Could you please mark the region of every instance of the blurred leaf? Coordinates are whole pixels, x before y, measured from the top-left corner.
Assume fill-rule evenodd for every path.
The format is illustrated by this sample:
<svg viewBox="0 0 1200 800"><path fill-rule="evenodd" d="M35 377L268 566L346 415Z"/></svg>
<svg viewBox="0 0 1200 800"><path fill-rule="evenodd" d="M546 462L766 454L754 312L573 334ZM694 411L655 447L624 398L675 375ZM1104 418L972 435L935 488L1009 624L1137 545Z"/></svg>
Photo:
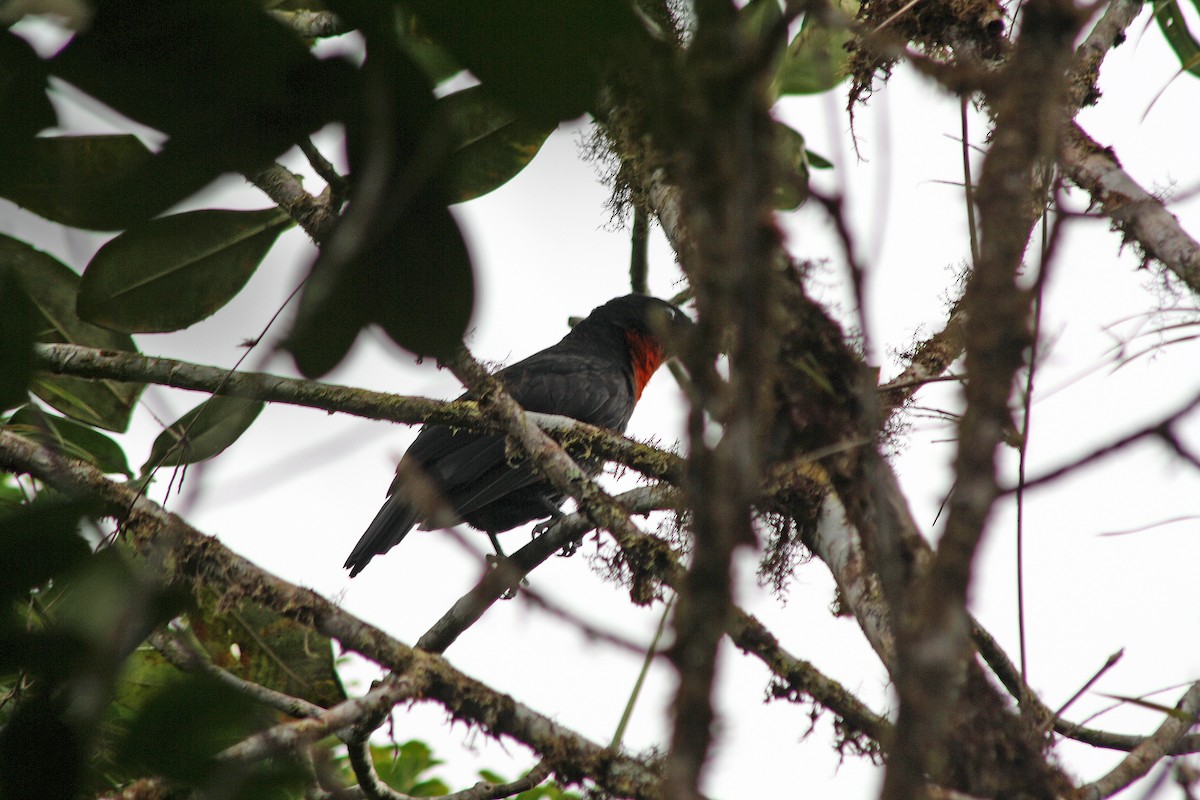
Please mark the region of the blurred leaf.
<svg viewBox="0 0 1200 800"><path fill-rule="evenodd" d="M53 343L70 343L103 349L137 352L134 342L128 335L110 331L80 320L75 311L79 277L61 262L21 241L0 235L0 263L7 263L13 275L17 276L38 314L37 341ZM69 377L36 375L32 387L35 394L57 410L84 423L122 432L127 428L134 404L144 387L138 384L109 381L93 381Z"/></svg>
<svg viewBox="0 0 1200 800"><path fill-rule="evenodd" d="M34 369L33 344L38 322L38 315L18 279L4 262L0 260L0 312L0 410L11 408L26 401Z"/></svg>
<svg viewBox="0 0 1200 800"><path fill-rule="evenodd" d="M510 180L530 162L557 125L552 123L534 123L514 113L492 99L484 87L476 86L443 97L437 101L436 110L446 121L454 146L442 171L441 184L446 196L451 203L463 202L487 194Z"/></svg>
<svg viewBox="0 0 1200 800"><path fill-rule="evenodd" d="M327 708L347 698L334 668L333 647L330 639L266 607L245 601L230 609L223 597L212 594L205 599L199 612L190 615L192 631L205 648L213 663L244 679Z"/></svg>
<svg viewBox="0 0 1200 800"><path fill-rule="evenodd" d="M282 231L294 224L289 216L277 208L254 211L199 210L151 220L112 239L97 252L83 273L78 298L79 316L104 327L127 332L165 332L183 329L213 314L242 289Z"/></svg>
<svg viewBox="0 0 1200 800"><path fill-rule="evenodd" d="M92 551L79 533L80 520L87 516L90 506L80 501L43 500L0 515L0 565L0 605L26 595L29 591L87 560Z"/></svg>
<svg viewBox="0 0 1200 800"><path fill-rule="evenodd" d="M351 204L328 240L324 243L305 285L293 327L285 345L306 377L322 376L341 360L364 325L377 322L398 344L421 356L446 356L460 343L473 307L473 274L462 237L441 196L431 183L445 154L447 135L434 126L434 101L427 78L399 48L390 16L381 20L378 4L339 0L334 9L364 30L370 54L364 67L364 89L374 101L366 105L364 116L348 121L347 136L352 178Z"/></svg>
<svg viewBox="0 0 1200 800"><path fill-rule="evenodd" d="M301 374L310 379L322 377L339 364L349 351L360 331L368 322L367 304L360 287L350 278L344 280L333 265L318 260L306 281L292 329L284 345L284 349L291 353Z"/></svg>
<svg viewBox="0 0 1200 800"><path fill-rule="evenodd" d="M98 209L94 199L108 187L135 173L150 162L153 155L137 137L129 134L39 137L32 140L27 165L20 178L0 188L0 195L47 219L74 227L103 230L112 228L111 213L102 206Z"/></svg>
<svg viewBox="0 0 1200 800"><path fill-rule="evenodd" d="M416 740L411 740L395 747L371 745L370 752L380 778L389 786L397 791L415 796L436 796L450 793L449 787L438 778L424 778L424 773L443 762L433 757L431 749L426 743Z"/></svg>
<svg viewBox="0 0 1200 800"><path fill-rule="evenodd" d="M67 723L63 698L59 696L52 699L43 692L24 698L0 733L0 795L6 800L45 800L50 797L66 800L80 796L89 747L83 731Z"/></svg>
<svg viewBox="0 0 1200 800"><path fill-rule="evenodd" d="M1159 27L1168 43L1175 52L1181 64L1181 69L1200 78L1200 44L1191 32L1177 0L1157 0L1154 4L1154 15Z"/></svg>
<svg viewBox="0 0 1200 800"><path fill-rule="evenodd" d="M811 150L806 150L806 155L809 167L813 169L832 169L835 165L826 158Z"/></svg>
<svg viewBox="0 0 1200 800"><path fill-rule="evenodd" d="M401 48L423 71L435 86L462 72L463 68L446 49L436 43L424 30L418 18L408 10L401 7L396 7L398 40Z"/></svg>
<svg viewBox="0 0 1200 800"><path fill-rule="evenodd" d="M783 10L778 0L750 0L740 11L741 26L755 46L779 24L783 17ZM787 28L780 27L772 46L772 64L785 52L787 44Z"/></svg>
<svg viewBox="0 0 1200 800"><path fill-rule="evenodd" d="M550 121L576 118L594 106L604 65L614 58L630 58L649 38L630 5L616 0L561 0L531 3L526 0L413 0L409 3L431 35L477 76L500 99L515 110Z"/></svg>
<svg viewBox="0 0 1200 800"><path fill-rule="evenodd" d="M151 453L140 471L144 475L156 467L195 463L216 456L234 443L250 426L265 406L262 401L226 396L212 396L182 416L159 435L152 446Z"/></svg>
<svg viewBox="0 0 1200 800"><path fill-rule="evenodd" d="M148 698L132 723L118 753L118 758L138 770L195 785L210 779L233 766L217 764L215 755L270 723L264 710L247 697L201 673L185 676Z"/></svg>
<svg viewBox="0 0 1200 800"><path fill-rule="evenodd" d="M123 450L114 440L90 427L43 411L33 406L27 405L15 411L5 425L17 433L54 449L64 455L91 463L106 474L120 473L132 478L132 473Z"/></svg>
<svg viewBox="0 0 1200 800"><path fill-rule="evenodd" d="M77 35L49 62L52 72L120 112L169 135L168 143L142 168L90 194L88 213L94 224L105 229L123 228L156 215L225 172L246 172L260 169L302 137L345 115L357 97L356 69L340 59L317 60L296 35L252 4L238 0L176 0L166 3L143 0L100 0L88 27Z"/></svg>
<svg viewBox="0 0 1200 800"><path fill-rule="evenodd" d="M319 258L305 287L295 325L286 345L304 376L312 378L325 374L344 356L362 324L375 321L395 343L420 356L444 357L460 344L474 306L473 273L466 247L454 218L437 200L427 195L422 202L413 205L345 275L334 274L334 264Z"/></svg>
<svg viewBox="0 0 1200 800"><path fill-rule="evenodd" d="M805 19L800 31L789 45L775 82L776 95L805 94L820 93L836 87L848 76L847 67L849 54L845 46L852 36L847 26L831 28L810 14Z"/></svg>
<svg viewBox="0 0 1200 800"><path fill-rule="evenodd" d="M431 203L416 206L379 245L374 255L379 271L372 316L394 342L420 356L446 357L460 346L474 307L474 280L469 255L457 223L445 207Z"/></svg>
<svg viewBox="0 0 1200 800"><path fill-rule="evenodd" d="M28 42L5 28L0 33L0 121L0 154L0 196L7 196L3 189L14 180L19 180L28 167L31 147L35 136L39 131L57 124L55 112L46 94L47 69Z"/></svg>
<svg viewBox="0 0 1200 800"><path fill-rule="evenodd" d="M802 134L782 122L776 122L777 142L781 166L785 171L775 186L775 207L780 210L792 210L800 206L807 197L807 187L809 176L809 168L804 138Z"/></svg>

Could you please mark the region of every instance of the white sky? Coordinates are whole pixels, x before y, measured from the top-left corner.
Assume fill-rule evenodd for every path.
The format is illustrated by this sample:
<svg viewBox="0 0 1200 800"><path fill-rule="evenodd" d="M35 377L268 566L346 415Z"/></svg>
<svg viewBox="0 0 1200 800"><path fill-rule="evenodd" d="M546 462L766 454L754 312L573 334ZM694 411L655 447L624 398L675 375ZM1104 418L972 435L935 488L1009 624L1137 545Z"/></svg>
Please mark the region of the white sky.
<svg viewBox="0 0 1200 800"><path fill-rule="evenodd" d="M1029 496L1026 512L1026 598L1030 681L1052 708L1068 698L1121 646L1125 659L1067 713L1076 721L1113 703L1100 694L1139 695L1200 678L1200 609L1195 590L1200 548L1200 475L1155 444L1145 444ZM384 497L395 462L415 433L410 428L273 405L232 450L188 478L185 506L190 521L271 572L340 600L345 608L411 644L477 579L482 561L445 535L415 533L351 582L340 565ZM853 160L842 93L782 101L779 110L839 172L817 174L822 187L845 187L852 226L870 266L870 327L885 377L898 371L893 353L942 325L949 278L968 250L961 190L942 181L961 181L958 104L903 67L856 117L863 162ZM1169 301L1103 221L1073 222L1048 288L1029 460L1031 477L1139 427L1200 391L1200 343L1173 344L1114 372L1113 343L1185 317L1143 315ZM596 168L581 161L581 127L563 126L524 173L491 195L456 209L476 262L479 300L470 344L478 358L508 363L555 342L566 330L565 320L628 290L628 234L611 226ZM446 654L454 665L597 741L610 740L641 658L597 644L519 599L498 604ZM1104 65L1101 103L1078 120L1101 144L1114 146L1128 171L1145 187L1185 198L1170 206L1193 236L1200 235L1200 157L1195 146L1200 83L1188 74L1171 82L1179 65L1145 12ZM807 708L762 702L769 675L757 662L725 647L720 677L721 733L705 789L715 797L765 796L802 789L808 796L870 797L880 773L860 758L838 763L826 714L810 737ZM754 560L748 553L739 562L738 601L767 624L793 654L816 664L879 711L891 705L884 672L852 621L830 617L833 581L820 561L801 566L783 606L754 584ZM311 257L302 233L290 231L237 299L206 322L178 334L136 337L144 352L229 367L301 276ZM648 641L661 610L631 608L626 594L596 577L587 564L591 543L572 559L554 558L531 576L532 587L570 611L635 641ZM430 741L453 788L471 784L479 767L514 775L534 762L521 746L497 744L460 726L448 728L441 708L427 704L397 714L397 736ZM972 589L972 608L1015 660L1017 653L1012 504L1001 503L984 544ZM371 334L327 381L446 399L460 391L452 378ZM916 416L895 465L919 523L936 539L934 519L949 484L953 429ZM818 279L821 297L849 310L845 275L829 225L815 209L782 219L794 255L830 261ZM0 200L0 232L23 237L80 270L105 237L62 231ZM665 745L672 678L666 664L657 664L625 739L632 750ZM673 442L683 435L679 396L665 370L649 386L628 433ZM1073 775L1093 780L1121 756L1067 743L1056 751ZM231 178L186 207L265 207L265 197ZM1091 724L1120 732L1149 733L1161 720L1153 712L1132 707L1105 714ZM660 236L652 249L651 289L663 297L674 293L679 272ZM145 406L170 420L199 401L196 395L152 387ZM159 426L144 412L122 440L133 465L142 463ZM95 112L64 109L72 131L105 132L112 126ZM921 406L954 409L958 392L946 384L919 393ZM354 665L346 673L360 690L380 673L368 665ZM1178 431L1200 453L1200 414ZM1121 537L1099 535L1187 516L1193 518ZM286 357L252 367L291 375ZM970 140L981 145L986 125L975 114ZM503 538L515 548L527 535L512 531ZM1179 688L1153 697L1173 706ZM1132 352L1158 343L1145 334ZM1015 475L1016 453L1004 456Z"/></svg>

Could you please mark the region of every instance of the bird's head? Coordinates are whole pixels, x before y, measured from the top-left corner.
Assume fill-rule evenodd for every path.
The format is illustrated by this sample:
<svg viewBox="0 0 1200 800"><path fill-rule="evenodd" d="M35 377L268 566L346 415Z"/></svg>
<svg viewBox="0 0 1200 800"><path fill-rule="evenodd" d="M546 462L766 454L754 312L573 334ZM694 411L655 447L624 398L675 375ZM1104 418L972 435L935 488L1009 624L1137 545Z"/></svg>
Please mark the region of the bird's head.
<svg viewBox="0 0 1200 800"><path fill-rule="evenodd" d="M574 329L584 334L590 331L617 333L628 351L634 375L635 394L639 397L646 383L665 359L677 351L692 324L691 320L677 307L661 299L645 295L631 294L616 298L596 308Z"/></svg>

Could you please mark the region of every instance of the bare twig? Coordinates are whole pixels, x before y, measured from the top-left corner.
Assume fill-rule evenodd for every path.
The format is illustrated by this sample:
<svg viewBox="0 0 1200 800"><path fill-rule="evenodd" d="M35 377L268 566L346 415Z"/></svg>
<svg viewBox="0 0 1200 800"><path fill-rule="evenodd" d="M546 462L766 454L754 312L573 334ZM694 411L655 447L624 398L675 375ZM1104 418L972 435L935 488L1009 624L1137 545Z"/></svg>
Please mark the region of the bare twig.
<svg viewBox="0 0 1200 800"><path fill-rule="evenodd" d="M1101 800L1113 795L1144 775L1175 747L1179 741L1200 718L1200 681L1191 686L1155 732L1137 747L1110 772L1098 780L1080 788L1078 796L1082 800Z"/></svg>
<svg viewBox="0 0 1200 800"><path fill-rule="evenodd" d="M931 771L936 781L947 767L945 736L957 698L965 688L969 632L965 604L972 564L991 507L998 494L995 453L1011 420L1007 401L1029 337L1030 294L1018 288L1016 279L1034 221L1031 212L1035 170L1055 153L1062 117L1063 74L1071 57L1070 47L1081 20L1072 5L1054 0L1032 0L1026 6L1024 25L1003 81L992 100L996 118L996 131L979 180L980 258L963 298L968 310L966 411L959 429L959 448L955 464L956 483L947 523L929 574L916 590L913 624L900 639L900 664L896 676L901 702L894 747L887 769L882 797L891 800L914 797Z"/></svg>
<svg viewBox="0 0 1200 800"><path fill-rule="evenodd" d="M222 683L260 703L296 718L315 717L326 711L322 707L301 698L291 696L240 678L213 663L207 656L186 645L177 636L159 629L149 636L149 643L168 661L181 670L189 672L201 672L215 678Z"/></svg>

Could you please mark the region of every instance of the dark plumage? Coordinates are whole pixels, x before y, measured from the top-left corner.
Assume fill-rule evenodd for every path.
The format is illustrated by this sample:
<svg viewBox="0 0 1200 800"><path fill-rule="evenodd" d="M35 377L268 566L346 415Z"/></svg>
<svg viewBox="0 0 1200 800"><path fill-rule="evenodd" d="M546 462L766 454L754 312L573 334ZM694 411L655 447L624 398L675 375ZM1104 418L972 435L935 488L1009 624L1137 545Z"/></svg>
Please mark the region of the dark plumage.
<svg viewBox="0 0 1200 800"><path fill-rule="evenodd" d="M679 310L664 301L641 295L626 295L596 308L558 343L498 372L497 377L526 410L560 415L623 432L646 383L664 359L664 334L689 322ZM457 516L471 526L493 535L556 513L565 496L526 467L509 463L503 435L456 432L444 425L425 425L403 458L419 465ZM404 500L399 474L389 490L389 497L344 563L353 578L375 557L399 543L419 520L418 513ZM596 473L599 461L580 465Z"/></svg>

